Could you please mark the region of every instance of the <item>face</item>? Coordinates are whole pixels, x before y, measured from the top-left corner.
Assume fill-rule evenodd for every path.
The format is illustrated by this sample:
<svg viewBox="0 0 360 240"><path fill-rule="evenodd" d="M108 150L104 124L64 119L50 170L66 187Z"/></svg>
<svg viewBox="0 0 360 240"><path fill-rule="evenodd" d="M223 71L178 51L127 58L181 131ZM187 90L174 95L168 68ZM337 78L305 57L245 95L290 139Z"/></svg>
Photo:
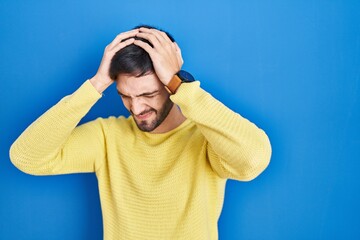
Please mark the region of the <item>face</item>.
<svg viewBox="0 0 360 240"><path fill-rule="evenodd" d="M139 129L146 132L152 132L159 126L160 126L168 115L173 105L169 97L169 95L160 81L155 74L152 73L147 75L139 77L128 75L120 75L116 83L118 92L121 97L124 104L133 117Z"/></svg>

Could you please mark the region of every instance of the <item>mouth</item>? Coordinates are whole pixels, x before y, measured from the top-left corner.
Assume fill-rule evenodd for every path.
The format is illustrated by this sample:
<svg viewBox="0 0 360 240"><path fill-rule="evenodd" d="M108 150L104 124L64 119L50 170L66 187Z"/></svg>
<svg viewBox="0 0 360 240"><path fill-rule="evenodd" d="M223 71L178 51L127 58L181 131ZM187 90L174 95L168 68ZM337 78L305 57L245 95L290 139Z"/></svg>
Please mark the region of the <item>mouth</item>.
<svg viewBox="0 0 360 240"><path fill-rule="evenodd" d="M142 113L144 114L135 115L136 118L140 120L145 120L149 118L153 113L153 111L148 111L150 112Z"/></svg>

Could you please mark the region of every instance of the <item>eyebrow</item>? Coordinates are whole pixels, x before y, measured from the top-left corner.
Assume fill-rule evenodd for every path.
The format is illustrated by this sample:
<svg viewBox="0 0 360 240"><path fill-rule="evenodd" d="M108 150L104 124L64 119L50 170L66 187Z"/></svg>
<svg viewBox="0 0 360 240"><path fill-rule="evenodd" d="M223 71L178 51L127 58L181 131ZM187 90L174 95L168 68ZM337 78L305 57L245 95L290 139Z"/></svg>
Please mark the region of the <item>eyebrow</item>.
<svg viewBox="0 0 360 240"><path fill-rule="evenodd" d="M147 92L137 95L136 96L136 97L147 96L152 95L159 92L159 90L156 90L152 92ZM130 97L122 93L118 90L117 89L118 94L122 96L128 97Z"/></svg>

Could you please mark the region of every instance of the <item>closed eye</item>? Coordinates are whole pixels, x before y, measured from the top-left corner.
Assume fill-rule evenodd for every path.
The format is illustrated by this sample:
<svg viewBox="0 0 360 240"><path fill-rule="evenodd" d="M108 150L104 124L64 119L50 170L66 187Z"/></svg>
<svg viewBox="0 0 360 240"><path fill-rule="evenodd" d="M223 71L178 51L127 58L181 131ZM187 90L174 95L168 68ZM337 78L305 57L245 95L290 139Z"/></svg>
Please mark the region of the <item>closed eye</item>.
<svg viewBox="0 0 360 240"><path fill-rule="evenodd" d="M159 91L157 90L152 92L146 93L145 93L135 96L138 97L152 98L154 97L158 95L159 95ZM122 98L130 98L132 97L122 94L119 90L118 93Z"/></svg>
<svg viewBox="0 0 360 240"><path fill-rule="evenodd" d="M125 98L126 99L131 97L118 93L120 94L118 95L122 98Z"/></svg>
<svg viewBox="0 0 360 240"><path fill-rule="evenodd" d="M151 98L156 96L160 93L158 92L160 91L156 90L152 92L149 92L138 95L138 97L142 97Z"/></svg>
<svg viewBox="0 0 360 240"><path fill-rule="evenodd" d="M154 95L144 95L142 96L148 98L152 98L158 95L156 94L152 94Z"/></svg>

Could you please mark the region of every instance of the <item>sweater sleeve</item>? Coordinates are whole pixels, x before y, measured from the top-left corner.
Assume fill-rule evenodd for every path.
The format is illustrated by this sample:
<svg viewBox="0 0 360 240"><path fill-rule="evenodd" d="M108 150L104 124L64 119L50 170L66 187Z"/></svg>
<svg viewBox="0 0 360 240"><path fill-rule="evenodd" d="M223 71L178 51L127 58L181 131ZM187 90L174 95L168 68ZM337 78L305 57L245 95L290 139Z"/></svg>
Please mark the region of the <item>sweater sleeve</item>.
<svg viewBox="0 0 360 240"><path fill-rule="evenodd" d="M271 146L268 138L264 131L260 129L254 124L228 108L200 87L200 82L196 81L191 83L185 83L180 86L176 94L172 95L171 98L180 108L184 115L195 123L206 139L206 152L212 168L221 178L229 178L244 181L250 181L260 174L268 166L271 155Z"/></svg>
<svg viewBox="0 0 360 240"><path fill-rule="evenodd" d="M104 125L100 119L76 127L81 119L85 115L101 96L94 88L88 80L80 88L71 95L65 97L47 111L28 127L12 145L10 149L10 158L12 162L17 168L26 173L36 175L50 175L80 172L94 172L101 163L105 156L103 131Z"/></svg>

